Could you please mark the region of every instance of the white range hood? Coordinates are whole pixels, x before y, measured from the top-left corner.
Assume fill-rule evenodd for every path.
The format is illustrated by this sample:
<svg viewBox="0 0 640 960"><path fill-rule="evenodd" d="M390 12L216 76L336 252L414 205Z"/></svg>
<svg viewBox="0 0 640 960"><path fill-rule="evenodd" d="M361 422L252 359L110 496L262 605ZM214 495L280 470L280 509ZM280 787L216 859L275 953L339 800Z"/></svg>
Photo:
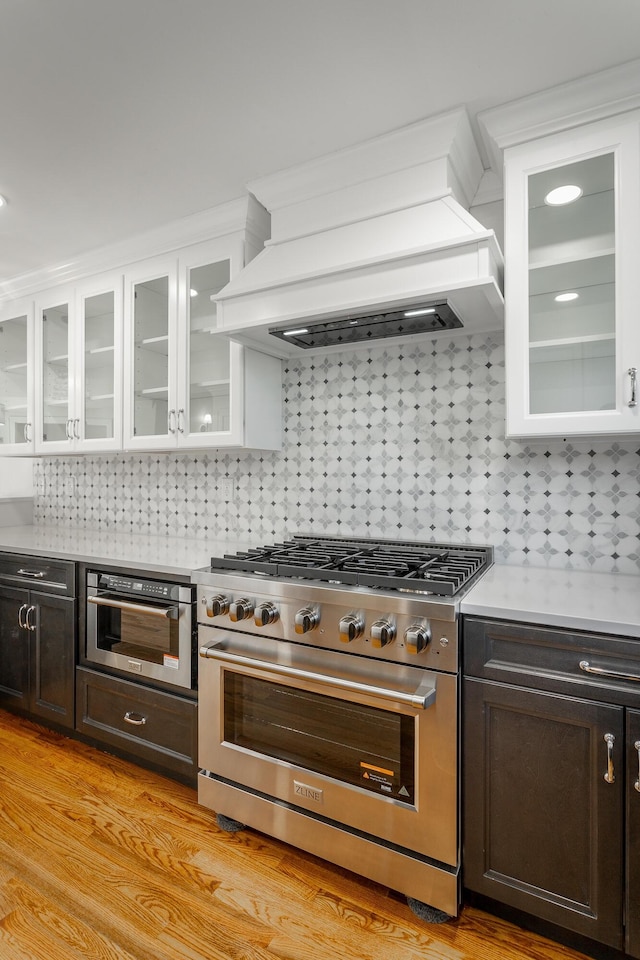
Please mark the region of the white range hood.
<svg viewBox="0 0 640 960"><path fill-rule="evenodd" d="M484 171L466 113L462 108L246 185L250 191L271 214L271 237L261 252L215 298L219 331L234 339L280 357L357 348L393 335L405 339L430 338L454 326L469 333L502 328L504 316L502 289L503 258L493 231L485 229L468 211Z"/></svg>

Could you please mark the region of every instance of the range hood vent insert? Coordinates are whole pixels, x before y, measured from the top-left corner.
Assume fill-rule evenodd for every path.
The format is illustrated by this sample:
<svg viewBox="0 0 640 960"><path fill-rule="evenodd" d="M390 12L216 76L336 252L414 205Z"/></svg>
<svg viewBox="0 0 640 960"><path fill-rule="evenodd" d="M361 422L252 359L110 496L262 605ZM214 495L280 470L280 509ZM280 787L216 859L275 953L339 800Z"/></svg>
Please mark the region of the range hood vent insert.
<svg viewBox="0 0 640 960"><path fill-rule="evenodd" d="M314 324L307 327L297 324L269 329L269 334L303 349L317 349L352 344L363 344L388 338L413 336L427 333L460 328L464 325L446 302L423 304L407 309L379 312L362 316L352 316Z"/></svg>

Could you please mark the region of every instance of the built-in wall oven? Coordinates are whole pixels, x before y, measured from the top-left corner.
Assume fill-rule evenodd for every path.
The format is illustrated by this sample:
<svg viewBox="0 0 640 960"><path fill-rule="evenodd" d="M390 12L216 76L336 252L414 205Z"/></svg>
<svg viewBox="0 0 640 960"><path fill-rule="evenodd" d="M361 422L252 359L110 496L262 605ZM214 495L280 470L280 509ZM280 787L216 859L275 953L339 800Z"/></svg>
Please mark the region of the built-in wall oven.
<svg viewBox="0 0 640 960"><path fill-rule="evenodd" d="M88 571L86 581L86 663L113 669L130 677L154 682L167 687L194 689L197 685L197 668L194 638L195 620L193 608L195 589L192 585L98 571Z"/></svg>
<svg viewBox="0 0 640 960"><path fill-rule="evenodd" d="M366 542L329 538L302 538L234 557L213 558L211 571L198 572L199 712L199 799L222 819L247 824L378 881L431 908L431 914L456 915L459 902L459 709L458 604L453 595L491 563L490 550Z"/></svg>

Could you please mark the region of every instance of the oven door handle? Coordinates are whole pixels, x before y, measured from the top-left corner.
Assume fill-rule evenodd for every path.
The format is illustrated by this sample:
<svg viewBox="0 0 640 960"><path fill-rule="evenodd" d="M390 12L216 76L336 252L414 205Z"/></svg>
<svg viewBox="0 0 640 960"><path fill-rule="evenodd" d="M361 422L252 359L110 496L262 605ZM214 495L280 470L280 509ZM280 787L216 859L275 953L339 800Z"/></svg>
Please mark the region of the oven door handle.
<svg viewBox="0 0 640 960"><path fill-rule="evenodd" d="M178 609L174 606L163 608L144 605L102 596L86 596L87 602L100 606L105 606L136 613L147 615L164 619L169 618L178 619Z"/></svg>
<svg viewBox="0 0 640 960"><path fill-rule="evenodd" d="M212 659L235 665L248 667L271 674L275 677L281 676L310 681L331 687L401 703L417 709L425 709L436 701L436 681L432 675L425 675L415 692L411 694L331 675L304 670L286 665L274 664L253 658L231 653L222 649L219 643L211 642L200 647L199 656L205 659Z"/></svg>

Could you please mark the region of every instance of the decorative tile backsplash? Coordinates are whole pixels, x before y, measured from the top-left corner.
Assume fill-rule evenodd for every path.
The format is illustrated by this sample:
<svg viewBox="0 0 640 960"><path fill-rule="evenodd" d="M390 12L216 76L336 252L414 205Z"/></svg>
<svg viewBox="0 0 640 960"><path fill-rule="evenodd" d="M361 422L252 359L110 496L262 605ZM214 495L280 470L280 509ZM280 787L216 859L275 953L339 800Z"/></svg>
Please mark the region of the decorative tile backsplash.
<svg viewBox="0 0 640 960"><path fill-rule="evenodd" d="M284 444L282 452L248 451L110 455L44 459L36 465L36 476L46 479L47 495L36 497L35 522L164 535L236 538L259 543L299 532L493 544L497 561L638 574L640 567L640 440L515 442L504 438L504 342L499 334L443 338L417 344L393 343L365 350L284 362ZM234 499L225 503L222 480L233 479Z"/></svg>

